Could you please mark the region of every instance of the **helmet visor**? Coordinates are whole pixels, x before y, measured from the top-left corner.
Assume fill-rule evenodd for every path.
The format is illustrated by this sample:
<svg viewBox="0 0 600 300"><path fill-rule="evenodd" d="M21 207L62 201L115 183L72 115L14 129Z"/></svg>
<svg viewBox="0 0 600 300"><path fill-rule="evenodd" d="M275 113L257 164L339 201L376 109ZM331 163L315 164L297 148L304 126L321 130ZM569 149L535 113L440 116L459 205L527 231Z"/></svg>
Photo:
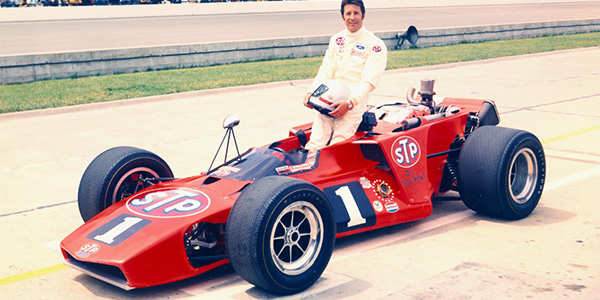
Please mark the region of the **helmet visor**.
<svg viewBox="0 0 600 300"><path fill-rule="evenodd" d="M329 89L330 88L323 84L322 84L312 93L312 97L319 97L329 90Z"/></svg>

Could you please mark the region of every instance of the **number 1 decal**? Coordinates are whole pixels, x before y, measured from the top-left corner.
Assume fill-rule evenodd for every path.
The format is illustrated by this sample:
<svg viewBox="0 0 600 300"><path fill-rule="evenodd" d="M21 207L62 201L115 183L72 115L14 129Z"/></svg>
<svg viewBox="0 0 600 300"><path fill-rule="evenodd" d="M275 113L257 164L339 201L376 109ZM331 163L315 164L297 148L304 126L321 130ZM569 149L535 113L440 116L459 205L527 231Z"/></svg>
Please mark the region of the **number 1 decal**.
<svg viewBox="0 0 600 300"><path fill-rule="evenodd" d="M358 225L366 223L366 219L362 217L358 206L348 186L343 186L338 189L334 192L340 197L341 197L346 210L350 218L350 220L346 226L351 227Z"/></svg>
<svg viewBox="0 0 600 300"><path fill-rule="evenodd" d="M137 217L125 217L122 222L105 233L100 235L95 236L93 239L108 244L112 244L117 236L121 234L144 219Z"/></svg>
<svg viewBox="0 0 600 300"><path fill-rule="evenodd" d="M146 226L151 223L151 221L137 216L126 214L124 214L117 217L98 228L88 235L87 238L93 240L103 243L110 246L116 246L118 245Z"/></svg>
<svg viewBox="0 0 600 300"><path fill-rule="evenodd" d="M327 197L332 206L336 222L338 233L361 228L372 226L376 224L376 217L375 212L364 190L358 181L347 183L326 188L323 191Z"/></svg>

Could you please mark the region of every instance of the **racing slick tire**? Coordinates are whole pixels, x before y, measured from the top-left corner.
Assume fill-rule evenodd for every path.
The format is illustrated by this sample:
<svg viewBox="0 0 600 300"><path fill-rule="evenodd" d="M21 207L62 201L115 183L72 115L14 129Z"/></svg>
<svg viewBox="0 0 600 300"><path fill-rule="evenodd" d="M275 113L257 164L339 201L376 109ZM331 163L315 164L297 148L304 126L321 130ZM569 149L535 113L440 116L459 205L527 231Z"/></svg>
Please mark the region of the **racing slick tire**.
<svg viewBox="0 0 600 300"><path fill-rule="evenodd" d="M170 168L164 160L155 154L145 150L132 147L116 147L107 150L97 156L88 166L84 173L80 182L78 193L78 204L80 213L84 221L86 222L111 205L125 198L146 187L140 179L140 175L149 178L173 178L173 174Z"/></svg>
<svg viewBox="0 0 600 300"><path fill-rule="evenodd" d="M231 265L236 272L244 279L258 287L272 293L289 295L302 291L309 287L319 278L329 262L335 242L335 222L331 206L323 192L310 183L297 179L280 176L270 176L258 180L244 190L234 204L229 216L226 232L226 245Z"/></svg>
<svg viewBox="0 0 600 300"><path fill-rule="evenodd" d="M483 126L473 131L467 138L461 149L458 162L458 177L459 191L464 204L471 209L479 213L510 220L517 220L528 216L536 207L540 199L544 187L546 166L545 157L542 145L536 136L526 131L492 126Z"/></svg>

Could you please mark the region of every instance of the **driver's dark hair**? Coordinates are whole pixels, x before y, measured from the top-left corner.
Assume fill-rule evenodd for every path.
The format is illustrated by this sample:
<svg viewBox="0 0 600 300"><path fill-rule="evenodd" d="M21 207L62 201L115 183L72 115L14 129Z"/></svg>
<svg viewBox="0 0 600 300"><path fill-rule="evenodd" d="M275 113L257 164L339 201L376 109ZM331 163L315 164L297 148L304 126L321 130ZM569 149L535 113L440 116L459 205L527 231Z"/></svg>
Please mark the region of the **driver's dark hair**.
<svg viewBox="0 0 600 300"><path fill-rule="evenodd" d="M353 4L359 6L361 10L363 17L365 14L365 8L364 4L362 0L342 0L341 5L341 11L342 17L344 14L344 10L345 6L349 4Z"/></svg>

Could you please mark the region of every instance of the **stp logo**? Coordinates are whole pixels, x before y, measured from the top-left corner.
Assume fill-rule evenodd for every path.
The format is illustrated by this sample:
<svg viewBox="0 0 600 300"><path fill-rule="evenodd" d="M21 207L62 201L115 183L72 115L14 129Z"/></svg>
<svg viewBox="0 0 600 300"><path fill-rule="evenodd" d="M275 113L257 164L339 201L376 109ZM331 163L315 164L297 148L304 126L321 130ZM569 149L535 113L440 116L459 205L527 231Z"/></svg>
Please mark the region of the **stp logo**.
<svg viewBox="0 0 600 300"><path fill-rule="evenodd" d="M336 40L336 44L339 46L345 45L345 38L343 37L338 37Z"/></svg>
<svg viewBox="0 0 600 300"><path fill-rule="evenodd" d="M98 244L94 243L89 243L82 245L78 251L76 253L77 256L84 257L89 257L90 255L95 253L99 251L100 250L100 246Z"/></svg>
<svg viewBox="0 0 600 300"><path fill-rule="evenodd" d="M127 202L127 208L132 212L139 215L158 218L166 218L185 217L197 214L206 210L210 205L210 198L205 194L199 191L188 189L179 188L177 189L168 189L156 191L156 190L141 194Z"/></svg>
<svg viewBox="0 0 600 300"><path fill-rule="evenodd" d="M392 144L392 153L394 160L399 166L403 168L407 168L411 167L416 164L419 160L421 155L421 150L419 145L417 141L411 137L400 137Z"/></svg>

